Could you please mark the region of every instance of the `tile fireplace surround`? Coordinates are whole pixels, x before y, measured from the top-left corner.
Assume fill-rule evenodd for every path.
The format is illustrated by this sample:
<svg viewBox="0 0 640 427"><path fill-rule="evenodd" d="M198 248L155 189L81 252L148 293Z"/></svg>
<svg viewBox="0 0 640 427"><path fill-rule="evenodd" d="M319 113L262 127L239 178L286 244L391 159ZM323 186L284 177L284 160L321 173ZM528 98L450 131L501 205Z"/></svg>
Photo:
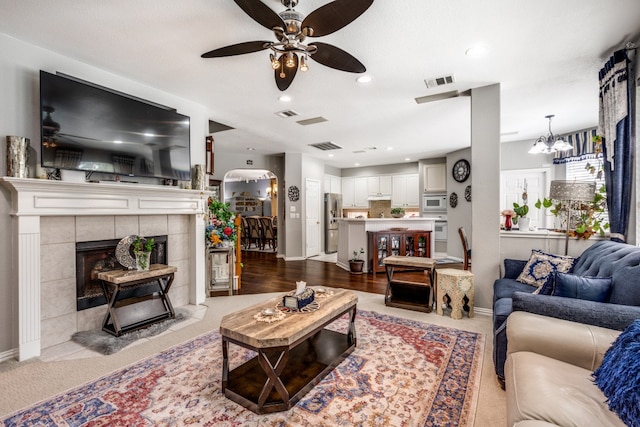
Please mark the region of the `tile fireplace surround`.
<svg viewBox="0 0 640 427"><path fill-rule="evenodd" d="M204 213L208 194L195 190L186 190L173 187L123 184L83 183L3 177L0 183L11 190L12 240L14 244L11 281L13 288L17 289L18 361L40 356L41 349L67 340L77 330L94 328L99 325L104 313L104 306L76 312L75 307L75 242L121 238L129 234L151 235L168 234L168 263L179 268L170 294L175 305L203 303L205 298L205 276Z"/></svg>

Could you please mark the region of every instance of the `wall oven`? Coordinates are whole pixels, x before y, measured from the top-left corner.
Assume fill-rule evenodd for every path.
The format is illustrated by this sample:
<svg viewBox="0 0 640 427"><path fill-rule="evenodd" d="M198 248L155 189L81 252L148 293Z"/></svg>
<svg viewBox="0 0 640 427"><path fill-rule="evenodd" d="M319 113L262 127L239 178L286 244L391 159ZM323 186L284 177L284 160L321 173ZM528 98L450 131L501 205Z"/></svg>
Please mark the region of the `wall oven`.
<svg viewBox="0 0 640 427"><path fill-rule="evenodd" d="M440 212L447 211L447 195L423 195L422 212Z"/></svg>

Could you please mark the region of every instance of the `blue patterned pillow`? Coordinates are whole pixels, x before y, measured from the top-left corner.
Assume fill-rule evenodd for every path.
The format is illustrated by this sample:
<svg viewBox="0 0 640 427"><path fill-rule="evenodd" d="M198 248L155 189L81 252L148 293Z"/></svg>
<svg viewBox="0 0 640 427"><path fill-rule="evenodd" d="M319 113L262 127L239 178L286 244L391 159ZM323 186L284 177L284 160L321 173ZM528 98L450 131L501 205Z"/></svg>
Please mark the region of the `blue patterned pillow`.
<svg viewBox="0 0 640 427"><path fill-rule="evenodd" d="M576 260L575 258L568 256L564 256L549 254L539 250L532 250L532 253L526 265L516 280L523 283L538 287L542 287L552 274L557 271L563 273L567 273L571 271Z"/></svg>
<svg viewBox="0 0 640 427"><path fill-rule="evenodd" d="M606 397L609 408L628 426L636 427L640 426L640 376L640 320L636 320L625 329L607 351L600 366L593 374L594 380L596 384Z"/></svg>
<svg viewBox="0 0 640 427"><path fill-rule="evenodd" d="M553 287L552 295L556 296L581 299L599 302L606 302L609 297L612 285L612 277L603 278L573 275L555 272L555 283Z"/></svg>

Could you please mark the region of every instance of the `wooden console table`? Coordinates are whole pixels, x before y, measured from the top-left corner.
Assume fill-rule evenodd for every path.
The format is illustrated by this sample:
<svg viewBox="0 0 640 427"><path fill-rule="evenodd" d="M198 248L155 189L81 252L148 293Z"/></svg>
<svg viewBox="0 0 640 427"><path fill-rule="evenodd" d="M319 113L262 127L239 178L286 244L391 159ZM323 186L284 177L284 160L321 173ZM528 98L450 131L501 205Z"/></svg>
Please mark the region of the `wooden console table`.
<svg viewBox="0 0 640 427"><path fill-rule="evenodd" d="M102 330L119 337L124 333L140 329L166 319L175 318L175 312L168 295L177 267L160 264L152 264L148 271L126 270L119 270L107 271L98 273L98 278L101 282L104 294L107 300L107 312L104 318Z"/></svg>
<svg viewBox="0 0 640 427"><path fill-rule="evenodd" d="M385 305L402 308L426 312L432 312L435 295L435 274L437 262L435 259L411 256L390 256L383 259L387 277L387 287L385 295ZM410 268L430 271L429 272L430 283L424 283L409 281L393 280L394 267Z"/></svg>

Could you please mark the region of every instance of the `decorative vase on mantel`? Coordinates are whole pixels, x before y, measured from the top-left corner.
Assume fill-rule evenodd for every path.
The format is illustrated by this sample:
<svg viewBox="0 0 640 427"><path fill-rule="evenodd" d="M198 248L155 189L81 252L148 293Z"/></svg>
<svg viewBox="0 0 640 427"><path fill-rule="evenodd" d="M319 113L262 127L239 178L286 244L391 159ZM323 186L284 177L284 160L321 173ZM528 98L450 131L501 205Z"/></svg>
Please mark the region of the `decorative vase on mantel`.
<svg viewBox="0 0 640 427"><path fill-rule="evenodd" d="M137 271L148 271L149 269L151 252L141 251L134 251L134 253L136 260L136 267Z"/></svg>

